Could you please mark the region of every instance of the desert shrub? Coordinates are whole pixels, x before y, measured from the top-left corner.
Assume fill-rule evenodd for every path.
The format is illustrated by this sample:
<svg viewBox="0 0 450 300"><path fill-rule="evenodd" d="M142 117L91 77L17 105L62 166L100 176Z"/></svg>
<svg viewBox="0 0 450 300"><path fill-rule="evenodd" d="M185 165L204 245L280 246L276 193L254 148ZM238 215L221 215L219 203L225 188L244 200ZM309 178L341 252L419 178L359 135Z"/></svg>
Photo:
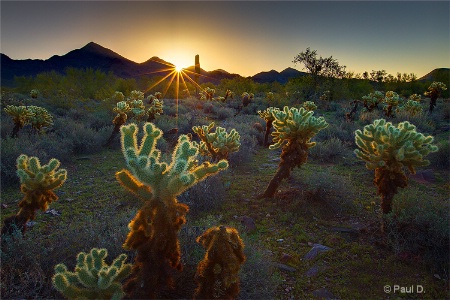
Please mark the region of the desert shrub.
<svg viewBox="0 0 450 300"><path fill-rule="evenodd" d="M326 128L322 130L315 136L314 140L316 141L323 142L331 139L336 138L346 145L354 145L354 132L359 126L352 122L336 122L336 120L334 124L330 122L331 125Z"/></svg>
<svg viewBox="0 0 450 300"><path fill-rule="evenodd" d="M235 115L236 111L234 109L226 107L221 107L216 110L217 119L222 120L224 120L231 117Z"/></svg>
<svg viewBox="0 0 450 300"><path fill-rule="evenodd" d="M101 111L96 111L87 115L84 122L83 123L88 127L93 129L97 131L105 127L112 125L112 119L113 119L110 111L103 110Z"/></svg>
<svg viewBox="0 0 450 300"><path fill-rule="evenodd" d="M206 102L205 104L204 102L203 108L203 112L206 114L212 114L216 113L216 109L215 105L211 102Z"/></svg>
<svg viewBox="0 0 450 300"><path fill-rule="evenodd" d="M413 124L416 125L419 131L424 132L430 134L433 132L435 125L434 127L433 123L428 116L424 113L419 113L415 115L411 115L408 111L402 110L400 110L396 112L396 117L395 122L399 122L408 121Z"/></svg>
<svg viewBox="0 0 450 300"><path fill-rule="evenodd" d="M447 140L443 140L437 143L438 149L439 147L438 151L429 155L430 165L434 168L443 169L447 169L447 171L450 167L450 146L448 138Z"/></svg>
<svg viewBox="0 0 450 300"><path fill-rule="evenodd" d="M240 115L229 119L221 125L226 128L234 128L239 133L240 137L240 143L241 143L239 151L230 154L228 160L231 167L235 167L241 164L249 161L254 154L256 150L258 143L258 136L260 137L260 141L262 144L264 138L262 133L258 132L253 126L255 122L259 121L259 117L255 116L246 116Z"/></svg>
<svg viewBox="0 0 450 300"><path fill-rule="evenodd" d="M331 138L324 141L316 144L316 146L311 148L309 152L311 157L315 160L322 162L332 163L336 163L340 161L344 155L352 154L351 150L345 146L341 140L335 137L331 137Z"/></svg>
<svg viewBox="0 0 450 300"><path fill-rule="evenodd" d="M220 174L215 176L209 177L191 188L178 197L180 202L187 204L190 208L190 214L195 216L204 212L208 212L213 211L219 208L223 202L225 195L225 188L223 184Z"/></svg>
<svg viewBox="0 0 450 300"><path fill-rule="evenodd" d="M449 266L449 259L448 250L450 231L448 220L448 203L443 199L434 199L424 194L417 189L404 190L396 196L393 206L392 212L384 217L385 221L385 230L390 245L395 253L401 257L406 258L411 258L415 257L427 261L434 269L434 271L448 278Z"/></svg>

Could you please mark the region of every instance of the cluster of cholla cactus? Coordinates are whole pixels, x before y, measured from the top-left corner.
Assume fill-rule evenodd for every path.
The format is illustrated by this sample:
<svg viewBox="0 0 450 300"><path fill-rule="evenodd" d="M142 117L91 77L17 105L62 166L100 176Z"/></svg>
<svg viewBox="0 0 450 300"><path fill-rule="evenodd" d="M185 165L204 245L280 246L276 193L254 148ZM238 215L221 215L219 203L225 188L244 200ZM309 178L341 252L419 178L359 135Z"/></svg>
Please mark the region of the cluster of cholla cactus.
<svg viewBox="0 0 450 300"><path fill-rule="evenodd" d="M34 89L30 91L30 94L31 98L35 99L37 98L39 94L39 90L35 89Z"/></svg>
<svg viewBox="0 0 450 300"><path fill-rule="evenodd" d="M201 92L200 93L200 99L203 100L212 100L215 93L215 89L209 88L211 87L207 87Z"/></svg>
<svg viewBox="0 0 450 300"><path fill-rule="evenodd" d="M218 161L224 159L228 159L228 156L230 153L239 151L240 143L240 136L238 132L234 129L227 133L226 129L222 127L217 127L213 133L212 131L216 123L212 122L211 124L202 126L194 126L192 129L199 137L201 141L198 147L200 155L204 156L208 156L212 158L212 161Z"/></svg>
<svg viewBox="0 0 450 300"><path fill-rule="evenodd" d="M272 128L272 124L275 119L274 115L273 114L274 111L279 112L279 108L274 107L270 107L263 111L258 111L259 116L266 122L266 127L264 141L264 146L268 146L269 144L268 139Z"/></svg>
<svg viewBox="0 0 450 300"><path fill-rule="evenodd" d="M317 109L317 105L314 102L310 101L305 101L302 105L303 108L308 111L313 111Z"/></svg>
<svg viewBox="0 0 450 300"><path fill-rule="evenodd" d="M244 94L243 92L241 96L242 98L242 103L243 107L249 106L247 105L250 104L251 100L253 100L254 96L254 94L252 93L244 92Z"/></svg>
<svg viewBox="0 0 450 300"><path fill-rule="evenodd" d="M227 228L224 226L214 227L209 229L197 238L197 242L201 244L207 251L204 259L199 263L196 275L196 280L198 283L194 298L199 299L234 299L238 296L239 290L239 278L238 274L241 266L246 260L243 250L244 244L235 228Z"/></svg>
<svg viewBox="0 0 450 300"><path fill-rule="evenodd" d="M15 125L12 132L11 137L17 137L19 130L25 126L25 125L30 124L33 129L37 132L41 132L42 127L48 127L53 125L53 118L51 114L44 108L36 106L19 106L9 105L3 110L12 117Z"/></svg>
<svg viewBox="0 0 450 300"><path fill-rule="evenodd" d="M367 169L375 170L375 176L374 183L378 189L378 194L381 195L381 208L384 215L392 211L392 200L397 191L398 187L403 188L407 186L408 180L403 169L406 168L413 174L415 173L415 168L428 165L429 161L423 158L431 152L435 152L438 150L437 146L431 145L433 138L432 136L426 136L416 131L416 126L406 121L394 126L391 122L387 122L383 119L379 119L364 127L363 131L359 130L355 131L355 139L356 145L360 148L354 151L357 157L365 161Z"/></svg>
<svg viewBox="0 0 450 300"><path fill-rule="evenodd" d="M50 160L48 164L42 165L37 157L32 157L22 154L17 158L17 174L19 177L21 186L20 187L21 191L25 196L19 203L20 210L17 214L4 220L4 224L1 233L4 234L10 234L19 228L24 234L26 230L26 223L31 220L35 220L36 210L40 209L45 212L48 208L49 204L58 199L58 197L53 191L63 185L67 177L67 173L65 169L56 170L60 167L60 161L54 158Z"/></svg>
<svg viewBox="0 0 450 300"><path fill-rule="evenodd" d="M273 197L279 185L283 179L288 178L294 167L299 167L307 161L309 149L316 144L310 140L320 131L328 126L328 124L323 117L313 117L314 111L308 111L303 108L298 109L285 106L283 110L272 110L272 114L274 118L273 124L274 132L272 133L274 144L269 146L270 150L282 147L281 160L277 171L264 192L260 197Z"/></svg>
<svg viewBox="0 0 450 300"><path fill-rule="evenodd" d="M441 95L443 91L447 90L447 88L445 84L441 82L433 82L428 88L424 95L430 97L430 102L429 111L431 114L433 110L436 105L437 100Z"/></svg>
<svg viewBox="0 0 450 300"><path fill-rule="evenodd" d="M409 99L402 107L401 105L401 110L403 110L407 112L412 116L414 116L422 113L423 109L423 108L420 102Z"/></svg>
<svg viewBox="0 0 450 300"><path fill-rule="evenodd" d="M228 163L225 159L213 164L206 162L199 166L196 158L198 154L198 144L191 141L187 135L181 135L172 155L172 160L170 164L160 161L161 153L156 147L157 142L162 136L162 132L151 123L145 123L144 128L145 133L141 141L138 145L137 137L138 129L136 124L121 126L121 138L122 150L128 168L116 173L116 177L120 184L139 198L145 202L129 225L130 231L123 246L128 250L138 250L131 276L124 285L124 290L130 298L156 298L161 288L170 284L170 277L167 272L169 268L182 269L180 258L180 247L177 235L182 225L186 222L185 216L188 211L188 206L177 201L176 196L206 178L228 168Z"/></svg>
<svg viewBox="0 0 450 300"><path fill-rule="evenodd" d="M374 92L362 97L362 101L364 106L369 112L375 110L373 109L378 109L378 105L382 102L385 97L385 95L380 91L376 91Z"/></svg>
<svg viewBox="0 0 450 300"><path fill-rule="evenodd" d="M77 255L77 263L74 272L69 271L65 264L59 264L55 266L55 274L52 278L53 286L65 297L69 299L112 299L119 300L125 295L123 291L121 281L125 279L131 272L132 265L125 263L127 256L126 254L121 254L108 266L104 259L108 256L107 249L102 249L92 248L89 253L81 252Z"/></svg>

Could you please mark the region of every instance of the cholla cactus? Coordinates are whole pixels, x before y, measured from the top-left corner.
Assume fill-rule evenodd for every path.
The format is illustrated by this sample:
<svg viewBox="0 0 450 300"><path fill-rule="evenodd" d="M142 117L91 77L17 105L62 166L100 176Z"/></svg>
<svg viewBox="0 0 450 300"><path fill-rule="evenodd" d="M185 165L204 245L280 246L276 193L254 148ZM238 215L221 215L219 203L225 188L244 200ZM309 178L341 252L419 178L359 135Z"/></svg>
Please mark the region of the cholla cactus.
<svg viewBox="0 0 450 300"><path fill-rule="evenodd" d="M266 96L269 101L273 101L274 99L274 93L272 92L267 92Z"/></svg>
<svg viewBox="0 0 450 300"><path fill-rule="evenodd" d="M163 102L162 100L160 101L155 97L151 103L151 105L150 107L147 111L148 119L147 117L147 122L151 122L155 119L156 115L159 115L163 113Z"/></svg>
<svg viewBox="0 0 450 300"><path fill-rule="evenodd" d="M399 95L395 92L391 91L387 91L385 97L383 100L383 102L385 105L384 109L386 117L391 117L396 108L399 104L400 99Z"/></svg>
<svg viewBox="0 0 450 300"><path fill-rule="evenodd" d="M154 94L157 99L160 100L161 100L162 96L162 93L160 92L155 92Z"/></svg>
<svg viewBox="0 0 450 300"><path fill-rule="evenodd" d="M385 97L385 95L380 91L376 91L373 93L368 94L370 95L364 96L362 98L364 107L370 112L376 108L378 108L378 104L380 104L383 100Z"/></svg>
<svg viewBox="0 0 450 300"><path fill-rule="evenodd" d="M151 105L156 98L157 100L157 97L153 95L149 95L146 99L148 104L149 104Z"/></svg>
<svg viewBox="0 0 450 300"><path fill-rule="evenodd" d="M423 109L421 104L420 103L420 102L412 100L408 100L402 108L403 110L407 111L410 115L414 116L419 114L422 113Z"/></svg>
<svg viewBox="0 0 450 300"><path fill-rule="evenodd" d="M197 242L201 244L207 251L203 260L199 263L195 278L199 285L196 290L194 298L203 299L235 299L239 293L239 272L241 265L245 262L246 258L244 254L244 244L236 229L219 226L221 227L210 228L199 237L197 238Z"/></svg>
<svg viewBox="0 0 450 300"><path fill-rule="evenodd" d="M328 89L327 91L323 91L325 92L321 95L319 99L322 101L329 101L331 98L331 93Z"/></svg>
<svg viewBox="0 0 450 300"><path fill-rule="evenodd" d="M226 160L222 160L215 164L205 163L198 165L196 158L198 153L198 144L191 141L187 135L181 135L172 155L172 160L170 164L160 161L161 152L155 148L158 140L162 137L162 132L151 123L145 123L144 128L145 133L139 145L137 141L137 126L133 124L121 127L121 138L122 150L129 170L124 169L115 175L121 185L145 202L129 225L130 231L124 244L124 248L129 250L135 249L138 253L132 275L129 281L125 284L124 289L130 298L156 298L158 289L164 285L169 278L166 270L169 266L180 270L182 266L180 262L180 248L177 235L182 225L186 222L185 216L188 210L188 206L177 201L176 196L209 176L213 175L227 168L228 164Z"/></svg>
<svg viewBox="0 0 450 300"><path fill-rule="evenodd" d="M393 196L397 193L397 187L403 188L407 186L408 180L403 170L406 166L411 173L415 174L415 168L428 165L429 161L423 158L431 152L435 152L439 149L430 143L434 142L432 136L426 136L416 131L416 126L406 121L402 122L395 126L383 119L379 119L364 127L363 131L359 130L355 131L355 139L356 145L360 148L354 151L357 157L365 161L367 169L375 170L375 176L374 183L378 188L378 192L381 196L381 207L384 214L390 213Z"/></svg>
<svg viewBox="0 0 450 300"><path fill-rule="evenodd" d="M144 98L144 93L140 91L136 90L135 90L131 91L128 101L129 99L129 101L136 100L143 100Z"/></svg>
<svg viewBox="0 0 450 300"><path fill-rule="evenodd" d="M19 176L21 185L20 187L21 191L25 196L19 203L20 210L15 216L5 219L2 233L10 233L14 231L13 225L22 230L23 234L26 230L26 223L30 220L34 220L35 216L35 210L40 209L46 211L50 203L57 200L58 196L53 191L63 185L67 177L67 173L65 169L57 170L60 165L60 161L54 158L50 160L48 164L41 166L39 159L36 157L32 157L22 154L17 158L17 175Z"/></svg>
<svg viewBox="0 0 450 300"><path fill-rule="evenodd" d="M410 94L409 100L415 101L419 102L422 101L421 95L416 94L412 94L411 96Z"/></svg>
<svg viewBox="0 0 450 300"><path fill-rule="evenodd" d="M128 102L132 116L133 117L138 120L142 119L146 114L145 107L143 103L143 100L129 100Z"/></svg>
<svg viewBox="0 0 450 300"><path fill-rule="evenodd" d="M428 88L428 90L423 94L426 96L430 97L430 106L429 111L431 114L436 104L437 99L441 96L442 91L448 90L445 84L441 82L433 82Z"/></svg>
<svg viewBox="0 0 450 300"><path fill-rule="evenodd" d="M201 142L198 147L200 155L205 156L210 156L214 162L223 159L227 159L230 153L239 151L240 143L240 136L238 132L233 128L228 134L225 128L219 127L216 128L215 132L211 132L215 125L214 121L210 125L206 126L195 126L191 129L200 137Z"/></svg>
<svg viewBox="0 0 450 300"><path fill-rule="evenodd" d="M228 98L229 96L232 100L233 98L234 93L230 90L228 89L227 89L226 92L225 96L225 100L229 99Z"/></svg>
<svg viewBox="0 0 450 300"><path fill-rule="evenodd" d="M39 93L40 92L36 89L34 89L30 91L30 94L31 98L36 99L38 97Z"/></svg>
<svg viewBox="0 0 450 300"><path fill-rule="evenodd" d="M108 256L107 249L102 249L92 248L89 253L81 252L77 255L77 263L75 268L75 272L69 272L65 264L59 264L55 266L55 274L52 278L53 286L65 297L69 299L121 299L124 295L122 288L121 281L127 277L131 271L132 265L125 263L127 256L126 254L120 254L112 263L109 267L104 260Z"/></svg>
<svg viewBox="0 0 450 300"><path fill-rule="evenodd" d="M28 110L26 106L17 106L9 105L3 110L13 118L13 121L15 125L12 132L11 137L17 137L18 135L19 130L25 126L27 124L28 124L31 117L33 115L31 111Z"/></svg>
<svg viewBox="0 0 450 300"><path fill-rule="evenodd" d="M282 147L281 160L277 172L269 184L264 194L260 196L272 198L282 180L289 177L291 171L295 166L299 167L307 161L308 152L309 148L313 147L316 143L310 141L319 131L329 126L323 117L316 118L313 111L308 111L303 108L298 109L285 106L283 110L272 112L274 119L272 124L275 131L272 133L274 144L268 147L271 149Z"/></svg>
<svg viewBox="0 0 450 300"><path fill-rule="evenodd" d="M244 92L241 96L242 98L242 103L244 107L248 106L248 105L251 101L253 99L254 95L253 93Z"/></svg>
<svg viewBox="0 0 450 300"><path fill-rule="evenodd" d="M272 124L275 118L273 115L273 113L274 111L279 112L279 109L274 107L270 107L263 111L258 111L260 118L264 119L266 123L266 128L265 132L264 145L267 146L268 146L268 139L270 132L272 128Z"/></svg>
<svg viewBox="0 0 450 300"><path fill-rule="evenodd" d="M302 106L303 106L304 109L308 111L313 111L317 109L317 107L315 103L311 101L305 101Z"/></svg>
<svg viewBox="0 0 450 300"><path fill-rule="evenodd" d="M53 118L46 109L41 107L35 106L28 106L27 108L30 113L31 111L31 115L29 119L29 123L31 124L32 128L38 132L40 132L43 126L44 127L53 126Z"/></svg>
<svg viewBox="0 0 450 300"><path fill-rule="evenodd" d="M225 102L226 98L225 100L225 97L219 96L215 98L212 99L214 100L222 102Z"/></svg>
<svg viewBox="0 0 450 300"><path fill-rule="evenodd" d="M125 97L123 93L118 91L117 91L113 94L112 99L116 102L120 102L125 100Z"/></svg>
<svg viewBox="0 0 450 300"><path fill-rule="evenodd" d="M215 93L215 89L214 89L207 87L201 92L200 93L200 99L203 100L212 100L213 97Z"/></svg>

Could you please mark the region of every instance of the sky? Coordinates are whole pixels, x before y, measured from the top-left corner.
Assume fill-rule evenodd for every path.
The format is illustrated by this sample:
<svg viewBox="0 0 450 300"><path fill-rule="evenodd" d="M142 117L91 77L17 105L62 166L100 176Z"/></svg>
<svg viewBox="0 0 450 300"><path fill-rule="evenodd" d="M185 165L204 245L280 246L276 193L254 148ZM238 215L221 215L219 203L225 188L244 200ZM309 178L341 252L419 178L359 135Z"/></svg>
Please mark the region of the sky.
<svg viewBox="0 0 450 300"><path fill-rule="evenodd" d="M139 64L155 56L182 67L193 66L196 53L200 56L201 67L208 71L221 69L244 76L251 76L259 72L273 70L281 71L289 67L305 71L302 64L293 64L294 57L308 48L317 51L318 56L334 58L349 71L360 73L375 70L386 70L387 74L413 73L420 77L437 68L450 67L450 1L431 2L427 1L317 1L313 2L303 1L168 1L162 2L150 1L6 1L0 0L1 20L1 52L13 59L47 59L54 55L63 55L72 50L80 48L93 41Z"/></svg>

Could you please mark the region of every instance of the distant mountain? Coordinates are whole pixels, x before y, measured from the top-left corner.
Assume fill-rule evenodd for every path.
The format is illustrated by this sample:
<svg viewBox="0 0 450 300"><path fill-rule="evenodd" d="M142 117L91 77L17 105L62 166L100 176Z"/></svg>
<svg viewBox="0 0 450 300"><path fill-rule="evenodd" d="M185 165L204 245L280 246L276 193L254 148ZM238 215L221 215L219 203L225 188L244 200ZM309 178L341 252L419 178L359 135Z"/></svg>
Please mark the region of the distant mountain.
<svg viewBox="0 0 450 300"><path fill-rule="evenodd" d="M255 82L262 83L274 82L276 81L282 84L287 83L290 79L303 76L307 74L303 72L301 72L292 68L288 68L280 72L276 72L278 71L273 70L266 72L262 72L258 73L251 77Z"/></svg>
<svg viewBox="0 0 450 300"><path fill-rule="evenodd" d="M445 83L448 86L450 83L450 68L437 68L417 80L422 81L437 81Z"/></svg>

